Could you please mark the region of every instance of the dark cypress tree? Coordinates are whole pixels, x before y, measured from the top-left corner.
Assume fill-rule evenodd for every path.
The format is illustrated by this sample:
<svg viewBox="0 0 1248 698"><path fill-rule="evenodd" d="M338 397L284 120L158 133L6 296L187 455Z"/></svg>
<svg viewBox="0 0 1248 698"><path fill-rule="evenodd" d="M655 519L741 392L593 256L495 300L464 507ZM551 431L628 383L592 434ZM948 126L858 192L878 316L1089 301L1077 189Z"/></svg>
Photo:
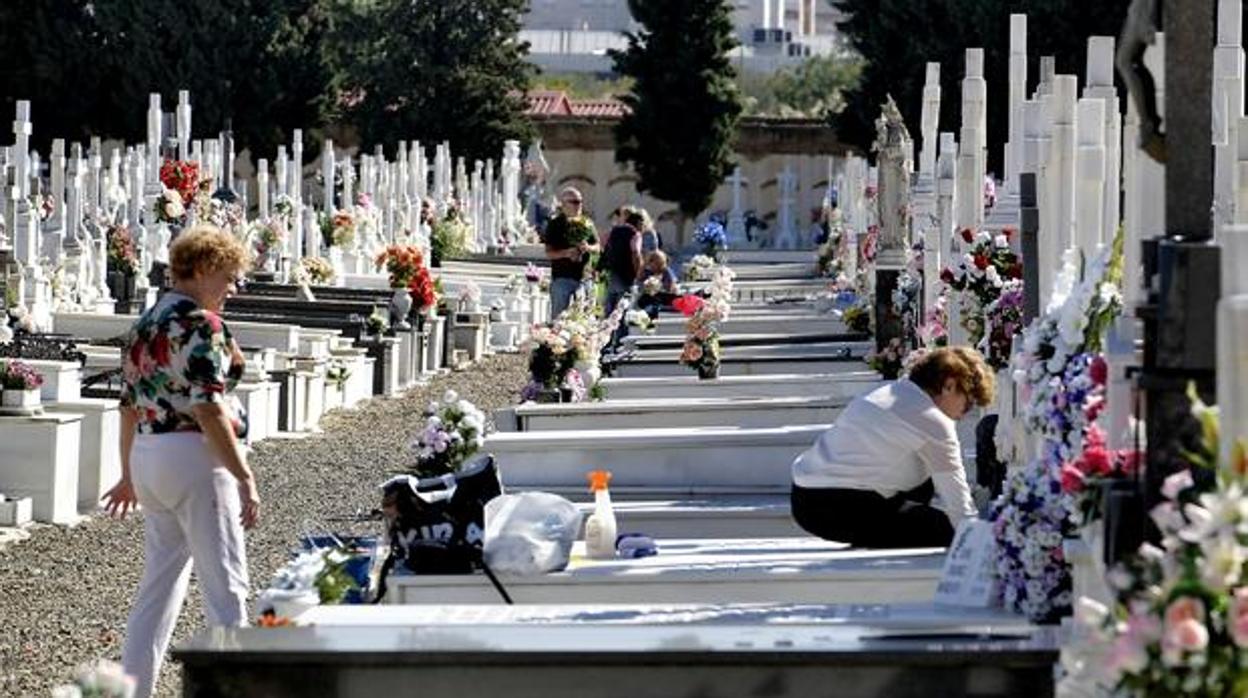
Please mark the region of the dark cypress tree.
<svg viewBox="0 0 1248 698"><path fill-rule="evenodd" d="M530 140L535 132L526 112L525 93L535 70L525 59L529 45L518 39L527 0L380 0L374 5L357 5L337 15L331 45L341 47L334 56L338 74L333 107L339 121L359 128L362 142L394 148L399 140L419 140L425 143L449 141L453 152L470 160L499 158L504 139Z"/></svg>
<svg viewBox="0 0 1248 698"><path fill-rule="evenodd" d="M1000 173L1001 148L1008 135L1008 101L1003 97L1008 84L1009 16L1012 12L1028 14L1029 92L1037 82L1040 56L1055 55L1058 72L1078 75L1082 84L1086 63L1086 41L1090 35L1119 35L1130 0L944 0L829 0L849 17L838 28L866 61L858 88L849 94L847 109L831 118L841 141L868 151L875 136L874 123L887 94L894 96L912 134L918 133L926 61L940 61L942 90L941 130L957 131L960 124L960 98L966 48L984 48L989 95L988 134L990 166Z"/></svg>
<svg viewBox="0 0 1248 698"><path fill-rule="evenodd" d="M634 80L632 90L620 97L630 110L616 127L616 161L630 163L639 177L638 189L663 200L677 203L682 216L679 225L683 236L684 221L704 210L733 166L734 144L742 106L729 53L737 45L730 4L722 0L628 0L632 15L641 25L641 31L627 34L628 48L611 52L617 72Z"/></svg>

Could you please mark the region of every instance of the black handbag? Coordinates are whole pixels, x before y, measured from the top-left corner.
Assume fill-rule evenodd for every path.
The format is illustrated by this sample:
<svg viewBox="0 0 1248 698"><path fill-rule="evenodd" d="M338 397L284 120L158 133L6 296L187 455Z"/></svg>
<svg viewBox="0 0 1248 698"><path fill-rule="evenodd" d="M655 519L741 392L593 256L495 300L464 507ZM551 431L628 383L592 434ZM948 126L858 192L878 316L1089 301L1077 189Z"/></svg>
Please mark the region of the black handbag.
<svg viewBox="0 0 1248 698"><path fill-rule="evenodd" d="M472 574L478 567L484 572L505 603L512 604L511 598L482 558L485 503L502 493L502 484L494 458L489 454L475 457L456 473L435 478L396 477L383 484L382 512L389 522L387 533L391 549L380 571L377 595L373 602L378 603L385 597L387 577L399 561L414 574Z"/></svg>

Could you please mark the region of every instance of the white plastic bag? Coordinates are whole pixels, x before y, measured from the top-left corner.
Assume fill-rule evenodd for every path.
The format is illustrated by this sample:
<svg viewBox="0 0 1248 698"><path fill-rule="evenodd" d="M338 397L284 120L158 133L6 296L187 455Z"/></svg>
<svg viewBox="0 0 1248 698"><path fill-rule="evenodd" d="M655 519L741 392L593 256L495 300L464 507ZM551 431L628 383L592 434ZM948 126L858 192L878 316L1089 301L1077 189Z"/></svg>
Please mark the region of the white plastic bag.
<svg viewBox="0 0 1248 698"><path fill-rule="evenodd" d="M574 504L563 497L543 492L525 492L498 496L486 503L484 510L485 530L483 548L484 561L494 572L521 575L535 575L562 570L567 566L572 546L580 530L582 514Z"/></svg>

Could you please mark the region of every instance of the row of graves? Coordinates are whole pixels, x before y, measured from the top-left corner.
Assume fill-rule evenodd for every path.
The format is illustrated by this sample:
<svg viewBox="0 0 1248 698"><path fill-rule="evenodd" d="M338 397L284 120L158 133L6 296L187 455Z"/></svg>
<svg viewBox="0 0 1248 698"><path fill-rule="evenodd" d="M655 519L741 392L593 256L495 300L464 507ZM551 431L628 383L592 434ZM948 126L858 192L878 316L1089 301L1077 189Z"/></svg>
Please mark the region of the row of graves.
<svg viewBox="0 0 1248 698"><path fill-rule="evenodd" d="M796 526L789 511L790 466L856 397L899 375L913 351L947 342L979 345L1001 374L997 432L1003 442L1041 439L1007 367L1013 336L1022 330L1026 268L1049 275L1044 305L1073 308L1084 288L1114 287L1107 260L1075 272L1023 245L1059 234L1042 226L1017 233L1026 203L1009 184L987 214L983 192L986 100L981 51L968 52L961 157L952 136L925 138L919 171L896 105L883 106L875 168L851 158L836 177L836 207L828 198L827 240L817 251L740 250L716 223L706 223L695 238L712 248L684 262L684 288L650 314L645 285L606 318L591 298L580 298L564 315L530 329L525 344L532 378L519 404L495 413L490 434L478 409L451 393L434 405L417 436L417 473L383 485L387 534L341 539L343 547L307 552L291 562L259 597L268 628L205 632L176 651L190 694L263 687L265 693L398 691L418 685L431 695L469 694L751 695L833 693L846 696L1053 695L1062 631L1053 624L1072 605L1071 570L1064 558L1024 580L1008 568L1025 554L997 541L999 530L1060 551L1066 539L1012 512L1009 496L992 498L1030 472L1022 451L978 473L987 520L961 528L952 548L869 550L812 538ZM1051 244L1068 258L1110 259L1115 231L1100 225ZM1031 161L1017 165L1047 188L1038 203L1055 211L1073 183ZM992 314L1010 292L1020 296L1011 325ZM969 423L963 437L968 464L982 459ZM1075 100L1074 78L1061 78L1061 92ZM1107 185L1100 180L1092 197L1099 212ZM939 114L939 95L931 92L925 113ZM1051 100L1053 75L1034 99ZM1052 575L1057 587L1034 590ZM335 603L352 597L377 604Z"/></svg>
<svg viewBox="0 0 1248 698"><path fill-rule="evenodd" d="M159 94L151 97L148 142L131 146L93 141L88 149L56 139L46 162L29 148L32 125L29 102L17 102L13 145L3 149L0 256L3 320L0 324L0 527L32 521L66 524L97 510L100 497L121 474L117 450L121 349L131 325L165 287L169 243L182 230L201 222L215 224L242 239L253 253L255 269L223 313L246 358L246 372L236 392L249 418L248 441L315 432L325 411L355 406L374 396L395 396L433 375L477 362L487 353L516 350L523 329L549 315L546 270L512 257L472 261L476 254L497 249L537 258L519 199L519 144L505 143L500 164L477 162L471 174L440 144L431 159L422 144L401 144L396 160L381 153L335 159L333 144L326 141L317 180L306 170L299 131L289 149L280 147L274 170L262 159L255 183L233 182L233 145L228 132L209 140L190 140L192 108L184 91L173 114L162 113ZM250 208L243 193L257 190L258 205ZM319 192L304 192L305 180L322 183Z"/></svg>
<svg viewBox="0 0 1248 698"><path fill-rule="evenodd" d="M684 263L692 278L653 315L640 292L606 318L584 297L558 318L529 326L524 344L532 376L522 402L493 416L494 432L478 409L451 393L432 406L416 436L416 474L383 483L384 534L316 539L257 596L266 627L206 630L178 649L187 694L342 695L419 690L429 695L834 695L861 696L1244 695L1248 679L1244 451L1232 437L1243 430L1241 257L1245 151L1238 146L1244 74L1240 2L1221 3L1168 3L1164 41L1147 13L1131 15L1122 38L1091 37L1083 85L1042 56L1037 87L1030 89L1026 15L1011 16L1008 86L989 92L981 49L966 51L959 133L940 131L940 65L930 64L923 105L882 105L874 169L854 158L841 171L825 244L808 252L723 250ZM902 373L917 352L944 344L973 344L999 373L997 402L963 431L964 458L978 487L983 519L962 525L949 549L867 550L810 538L793 525L788 506L791 462L830 425L849 400ZM998 192L985 196L987 99L1010 101L1005 176ZM489 256L442 265L477 280L522 270L517 257ZM901 109L922 108L919 153L900 119ZM1123 106L1112 84L1115 56L1133 97ZM724 231L704 228L697 238L715 245ZM1160 146L1159 104L1170 126Z"/></svg>

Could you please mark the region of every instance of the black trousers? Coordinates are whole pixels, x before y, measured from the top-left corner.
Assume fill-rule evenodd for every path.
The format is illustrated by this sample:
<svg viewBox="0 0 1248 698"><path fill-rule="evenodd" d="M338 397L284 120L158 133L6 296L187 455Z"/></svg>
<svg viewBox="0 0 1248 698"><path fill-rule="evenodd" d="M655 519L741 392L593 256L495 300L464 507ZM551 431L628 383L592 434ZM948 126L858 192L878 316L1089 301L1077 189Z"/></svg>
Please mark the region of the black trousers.
<svg viewBox="0 0 1248 698"><path fill-rule="evenodd" d="M847 543L855 547L878 548L935 547L948 546L955 532L944 511L929 505L935 491L930 478L917 488L887 498L874 491L836 488L818 489L793 486L791 497L791 512L798 525L808 532L823 539Z"/></svg>

